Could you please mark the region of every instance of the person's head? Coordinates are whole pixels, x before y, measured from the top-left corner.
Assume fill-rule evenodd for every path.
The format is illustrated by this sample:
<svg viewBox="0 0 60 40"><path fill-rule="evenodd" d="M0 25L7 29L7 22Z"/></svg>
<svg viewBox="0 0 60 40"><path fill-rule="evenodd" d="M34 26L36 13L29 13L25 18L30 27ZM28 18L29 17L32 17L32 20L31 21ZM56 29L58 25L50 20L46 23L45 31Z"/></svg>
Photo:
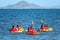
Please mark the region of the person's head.
<svg viewBox="0 0 60 40"><path fill-rule="evenodd" d="M16 26L19 27L19 25Z"/></svg>
<svg viewBox="0 0 60 40"><path fill-rule="evenodd" d="M43 29L42 25L40 29Z"/></svg>
<svg viewBox="0 0 60 40"><path fill-rule="evenodd" d="M41 29L43 29L43 26L45 25L41 25Z"/></svg>
<svg viewBox="0 0 60 40"><path fill-rule="evenodd" d="M14 28L14 26L11 27Z"/></svg>

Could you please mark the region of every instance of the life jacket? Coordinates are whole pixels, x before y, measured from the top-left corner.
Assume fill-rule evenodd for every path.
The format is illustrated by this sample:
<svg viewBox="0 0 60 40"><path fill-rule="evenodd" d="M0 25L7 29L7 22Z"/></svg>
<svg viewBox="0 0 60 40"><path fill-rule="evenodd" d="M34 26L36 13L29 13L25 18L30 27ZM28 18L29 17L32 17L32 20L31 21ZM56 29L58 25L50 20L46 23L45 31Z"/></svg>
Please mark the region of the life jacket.
<svg viewBox="0 0 60 40"><path fill-rule="evenodd" d="M19 27L15 27L10 30L12 31L17 31L21 28Z"/></svg>
<svg viewBox="0 0 60 40"><path fill-rule="evenodd" d="M42 32L43 31L48 31L48 25L47 25L43 26Z"/></svg>
<svg viewBox="0 0 60 40"><path fill-rule="evenodd" d="M33 28L32 31L32 33L36 33L37 32L35 28Z"/></svg>
<svg viewBox="0 0 60 40"><path fill-rule="evenodd" d="M36 32L36 29L32 27L29 27L28 29L28 33L29 32L33 33Z"/></svg>
<svg viewBox="0 0 60 40"><path fill-rule="evenodd" d="M16 30L17 32L16 27L15 27L11 29L11 32L16 32Z"/></svg>
<svg viewBox="0 0 60 40"><path fill-rule="evenodd" d="M40 32L43 32L43 28L40 28Z"/></svg>
<svg viewBox="0 0 60 40"><path fill-rule="evenodd" d="M35 28L31 27L29 27L27 31L27 33L32 35L39 34L39 32L37 32Z"/></svg>
<svg viewBox="0 0 60 40"><path fill-rule="evenodd" d="M28 27L28 32L32 32L33 27L32 29L32 27Z"/></svg>
<svg viewBox="0 0 60 40"><path fill-rule="evenodd" d="M20 27L16 27L16 30L19 31L20 29Z"/></svg>
<svg viewBox="0 0 60 40"><path fill-rule="evenodd" d="M44 28L47 29L48 29L48 25L45 25Z"/></svg>

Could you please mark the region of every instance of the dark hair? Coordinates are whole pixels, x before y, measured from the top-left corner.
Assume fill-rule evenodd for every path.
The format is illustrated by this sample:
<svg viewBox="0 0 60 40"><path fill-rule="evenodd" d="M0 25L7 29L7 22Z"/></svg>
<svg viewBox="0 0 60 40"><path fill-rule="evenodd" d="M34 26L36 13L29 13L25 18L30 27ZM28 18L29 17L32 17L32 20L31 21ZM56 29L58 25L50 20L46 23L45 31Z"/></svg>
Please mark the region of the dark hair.
<svg viewBox="0 0 60 40"><path fill-rule="evenodd" d="M14 26L11 27L14 28Z"/></svg>
<svg viewBox="0 0 60 40"><path fill-rule="evenodd" d="M11 31L14 27L13 25L12 28L8 31Z"/></svg>
<svg viewBox="0 0 60 40"><path fill-rule="evenodd" d="M16 26L19 27L19 25Z"/></svg>
<svg viewBox="0 0 60 40"><path fill-rule="evenodd" d="M41 25L42 30L43 29L43 25Z"/></svg>

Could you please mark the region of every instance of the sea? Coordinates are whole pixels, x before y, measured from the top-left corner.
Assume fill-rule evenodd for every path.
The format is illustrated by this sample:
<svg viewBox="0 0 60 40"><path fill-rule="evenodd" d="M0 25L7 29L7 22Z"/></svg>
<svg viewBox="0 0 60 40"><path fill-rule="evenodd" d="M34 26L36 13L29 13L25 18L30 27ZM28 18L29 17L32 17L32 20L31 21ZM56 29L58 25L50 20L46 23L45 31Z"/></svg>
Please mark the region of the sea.
<svg viewBox="0 0 60 40"><path fill-rule="evenodd" d="M0 40L60 40L60 9L0 9ZM34 26L38 32L41 26L42 25L40 21L42 18L44 22L44 24L47 24L48 26L53 28L53 31L49 32L43 32L37 35L29 35L25 33L27 32L19 33L12 33L9 31L12 27L14 25L18 25L24 28L24 30L27 30L28 27L32 26L32 19L34 22ZM22 24L22 21L24 21L24 24Z"/></svg>

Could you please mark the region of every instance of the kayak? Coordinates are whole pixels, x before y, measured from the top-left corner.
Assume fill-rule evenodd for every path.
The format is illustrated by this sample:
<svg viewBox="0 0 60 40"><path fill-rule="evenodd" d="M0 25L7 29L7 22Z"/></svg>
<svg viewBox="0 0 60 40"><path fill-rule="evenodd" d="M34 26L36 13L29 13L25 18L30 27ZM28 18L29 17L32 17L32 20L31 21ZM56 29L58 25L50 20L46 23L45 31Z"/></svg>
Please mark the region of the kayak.
<svg viewBox="0 0 60 40"><path fill-rule="evenodd" d="M53 28L51 27L47 30L52 31L53 31Z"/></svg>
<svg viewBox="0 0 60 40"><path fill-rule="evenodd" d="M30 35L36 35L40 33L38 32L32 33L30 32L25 32Z"/></svg>
<svg viewBox="0 0 60 40"><path fill-rule="evenodd" d="M10 30L12 31L9 32L14 33L21 33L25 31L23 30L25 29L21 28L17 31Z"/></svg>
<svg viewBox="0 0 60 40"><path fill-rule="evenodd" d="M27 32L27 31L26 29L26 33L30 35L35 35L40 34L40 32L36 32L32 33L33 32Z"/></svg>
<svg viewBox="0 0 60 40"><path fill-rule="evenodd" d="M21 29L17 32L24 32L24 29L23 28L19 28Z"/></svg>
<svg viewBox="0 0 60 40"><path fill-rule="evenodd" d="M50 27L50 28L44 30L40 29L40 32L48 32L53 31L53 28Z"/></svg>

